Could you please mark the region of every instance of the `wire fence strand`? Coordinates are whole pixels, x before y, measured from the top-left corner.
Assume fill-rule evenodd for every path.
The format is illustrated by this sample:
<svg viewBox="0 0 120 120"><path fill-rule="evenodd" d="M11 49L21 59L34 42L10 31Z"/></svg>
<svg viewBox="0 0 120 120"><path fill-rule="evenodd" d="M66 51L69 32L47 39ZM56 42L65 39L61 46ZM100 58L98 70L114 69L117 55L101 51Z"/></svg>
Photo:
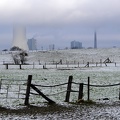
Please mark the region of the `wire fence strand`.
<svg viewBox="0 0 120 120"><path fill-rule="evenodd" d="M65 85L69 83L64 83L62 84L52 85L48 86L44 85L39 85L33 84L31 85L42 87L55 87Z"/></svg>

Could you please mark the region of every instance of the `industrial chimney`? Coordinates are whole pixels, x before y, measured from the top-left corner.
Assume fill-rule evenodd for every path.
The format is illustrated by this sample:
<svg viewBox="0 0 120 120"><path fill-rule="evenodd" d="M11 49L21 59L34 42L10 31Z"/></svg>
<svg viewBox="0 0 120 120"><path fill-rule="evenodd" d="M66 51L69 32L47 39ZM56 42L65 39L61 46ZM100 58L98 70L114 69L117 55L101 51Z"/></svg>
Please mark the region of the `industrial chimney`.
<svg viewBox="0 0 120 120"><path fill-rule="evenodd" d="M94 37L94 47L96 50L97 46L97 35L95 30Z"/></svg>

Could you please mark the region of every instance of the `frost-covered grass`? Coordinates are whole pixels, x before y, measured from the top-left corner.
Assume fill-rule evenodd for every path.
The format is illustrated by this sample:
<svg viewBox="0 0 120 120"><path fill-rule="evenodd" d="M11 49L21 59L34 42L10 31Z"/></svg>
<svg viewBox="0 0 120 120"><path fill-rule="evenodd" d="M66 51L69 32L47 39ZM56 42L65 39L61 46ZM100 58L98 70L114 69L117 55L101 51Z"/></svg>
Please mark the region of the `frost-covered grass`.
<svg viewBox="0 0 120 120"><path fill-rule="evenodd" d="M112 67L110 68L115 70L113 71L106 71L105 68L105 66L101 72L101 70L102 68L93 68L90 70L91 68L88 68L84 70L82 70L79 68L71 70L66 70L48 69L40 69L14 70L2 70L1 74L1 78L11 79L22 80L27 80L28 75L33 75L33 78L32 83L40 85L54 85L68 82L68 78L71 74L73 77L73 81L79 83L87 83L88 75L90 78L90 84L99 85L107 85L112 84L119 83L119 77L120 79L118 68L116 67ZM105 88L95 88L91 87L91 99L95 99L94 100L106 97L111 98L118 97L119 93L119 86L115 87ZM67 88L66 84L65 86L58 87L52 88L40 88L45 94L56 93L54 92L65 91ZM61 94L63 95L60 94L60 98L56 98L59 96L52 96L53 99L55 99L55 101L64 101L65 97L65 93ZM73 84L72 89L77 91L79 90L79 86ZM87 90L85 85L84 87L84 96L86 100L87 98ZM77 96L74 98L71 97L72 101L76 101L77 100ZM74 94L79 94L77 93L71 93ZM99 70L97 69L101 69ZM107 92L104 92L105 91Z"/></svg>
<svg viewBox="0 0 120 120"><path fill-rule="evenodd" d="M80 50L69 50L47 51L42 51L34 53L29 53L28 63L35 63L34 70L32 65L30 66L22 66L22 68L20 71L19 66L12 66L7 70L6 71L5 66L1 65L0 64L0 79L12 79L16 80L14 81L9 80L4 82L11 84L22 84L24 83L18 80L26 80L26 81L23 82L26 84L28 75L32 75L33 76L32 83L40 85L54 85L68 82L68 77L72 75L73 77L73 81L79 83L87 83L88 77L90 77L90 84L99 85L107 85L111 84L120 83L120 56L119 58L120 49L100 49L96 50L92 49L88 50L89 49L84 49ZM104 98L109 98L108 106L102 107L104 106L95 106L95 105L88 107L90 106L71 106L73 107L72 112L74 112L75 114L72 113L72 117L71 118L76 118L77 120L77 115L83 114L82 118L86 117L88 120L90 115L92 119L98 119L98 118L102 119L102 117L109 116L105 118L112 119L119 119L119 106L110 106L111 111L110 109L109 111L109 105L113 102L118 101L119 93L119 86L115 86L117 87L100 88L90 87L90 99L98 103L101 103L103 97ZM61 87L49 88L38 87L39 89L58 104L63 104L65 99L66 92L67 86L65 85ZM24 105L24 100L20 99L12 99L2 100L1 98L0 102L1 106L12 108L22 107L23 103ZM38 105L38 106L46 102L41 96L30 95L30 104L34 105ZM39 118L42 119L47 118L51 118L50 114L53 116L54 115L58 117L59 118L62 116L67 119L66 116L70 119L69 111L61 115L60 115L56 113L53 114L51 113L47 115L37 115L38 113L35 114L35 116L40 116L35 119ZM96 67L95 63L100 61L101 58L103 62L107 58L109 57L112 62L116 62L116 68L114 63L108 64L107 68L104 64L101 67L100 64ZM10 54L1 54L0 57L1 64L4 63L1 61L12 61L11 56ZM70 100L71 102L75 102L78 98L78 93L71 93ZM62 59L63 65L58 65L56 69L56 65L50 65L50 63L57 62L59 62L60 59ZM84 99L87 100L87 88L88 87L84 86ZM72 84L72 89L78 91L79 87L80 86ZM19 88L17 87L11 86L11 90L14 91ZM83 67L85 66L87 62L91 62L90 67ZM17 96L17 94L13 94L11 91L10 95L13 97ZM42 65L45 65L46 62L47 66L46 64L47 69L43 69ZM70 65L68 66L66 65L66 61L69 61ZM57 93L61 92L63 91L64 92L57 95L51 95ZM22 87L25 89L27 87L24 85L20 88L22 89ZM41 65L38 65L38 60L40 60ZM25 94L25 90L20 91ZM79 68L78 66L78 61L80 64ZM2 91L0 92L4 92L6 91ZM113 113L113 115L111 114L109 113ZM94 112L94 114L91 113ZM77 64L72 64L75 63ZM99 114L97 113L100 112ZM15 118L16 114L14 117Z"/></svg>

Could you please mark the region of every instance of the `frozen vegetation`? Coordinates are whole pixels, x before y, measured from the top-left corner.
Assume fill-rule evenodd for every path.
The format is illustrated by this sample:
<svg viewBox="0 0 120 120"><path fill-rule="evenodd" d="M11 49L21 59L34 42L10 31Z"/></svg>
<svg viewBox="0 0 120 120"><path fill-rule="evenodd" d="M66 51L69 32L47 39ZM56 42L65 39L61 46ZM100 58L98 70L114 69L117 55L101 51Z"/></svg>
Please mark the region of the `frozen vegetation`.
<svg viewBox="0 0 120 120"><path fill-rule="evenodd" d="M64 103L66 92L67 87L66 85L59 87L50 88L38 87L41 91L49 97L56 102L56 105L48 105L44 99L40 96L30 95L30 104L34 106L26 107L24 105L24 99L20 99L26 97L22 94L25 94L26 84L28 75L33 75L32 83L39 85L54 85L68 82L68 77L72 75L73 77L73 81L79 83L87 83L88 76L90 79L90 84L95 85L110 85L120 83L120 49L116 48L112 49L91 49L69 50L43 51L28 52L29 57L27 63L31 65L22 65L22 69L19 69L20 66L10 65L8 70L3 63L13 63L13 61L10 53L2 53L1 51L0 58L0 75L1 83L0 98L1 96L0 103L1 107L0 114L0 119L27 119L36 119L47 120L51 119L56 120L67 119L71 120L75 119L88 120L98 119L105 120L120 120L120 115L119 108L120 110L119 91L120 90L119 86L107 87L95 88L97 87L90 87L90 100L97 102L93 104L75 104L78 98L78 92L71 93L70 100L71 103ZM2 99L2 97L6 97L3 93L7 93L6 89L2 89L8 84L10 84L8 90L8 98L17 98L15 99ZM83 99L87 101L87 88L88 87L84 86L84 93ZM72 90L78 91L79 87L80 86L72 84ZM112 63L107 63L107 66L103 63L108 57ZM90 67L85 67L88 61L90 63ZM19 98L18 100L18 94L14 91L20 91ZM55 64L60 62L62 59L62 64ZM42 69L44 65L46 69ZM107 101L102 99L107 98ZM36 91L30 91L34 93ZM102 61L102 64L99 63ZM8 79L10 80L3 80Z"/></svg>

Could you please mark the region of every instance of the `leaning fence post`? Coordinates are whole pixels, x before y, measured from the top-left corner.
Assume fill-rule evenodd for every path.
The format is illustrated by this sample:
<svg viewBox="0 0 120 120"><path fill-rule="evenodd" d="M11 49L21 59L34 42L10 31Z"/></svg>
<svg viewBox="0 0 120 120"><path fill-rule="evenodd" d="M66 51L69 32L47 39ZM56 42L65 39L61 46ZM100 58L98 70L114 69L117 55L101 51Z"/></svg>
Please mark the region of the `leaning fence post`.
<svg viewBox="0 0 120 120"><path fill-rule="evenodd" d="M78 100L82 99L83 97L83 83L80 83L79 85L79 89Z"/></svg>
<svg viewBox="0 0 120 120"><path fill-rule="evenodd" d="M28 105L29 105L29 100L30 88L31 83L32 79L32 75L28 75L27 86L26 92L25 103L23 104Z"/></svg>
<svg viewBox="0 0 120 120"><path fill-rule="evenodd" d="M90 77L88 77L88 102L90 99Z"/></svg>
<svg viewBox="0 0 120 120"><path fill-rule="evenodd" d="M69 76L67 89L66 95L65 102L69 102L70 95L72 82L73 78L73 76Z"/></svg>

